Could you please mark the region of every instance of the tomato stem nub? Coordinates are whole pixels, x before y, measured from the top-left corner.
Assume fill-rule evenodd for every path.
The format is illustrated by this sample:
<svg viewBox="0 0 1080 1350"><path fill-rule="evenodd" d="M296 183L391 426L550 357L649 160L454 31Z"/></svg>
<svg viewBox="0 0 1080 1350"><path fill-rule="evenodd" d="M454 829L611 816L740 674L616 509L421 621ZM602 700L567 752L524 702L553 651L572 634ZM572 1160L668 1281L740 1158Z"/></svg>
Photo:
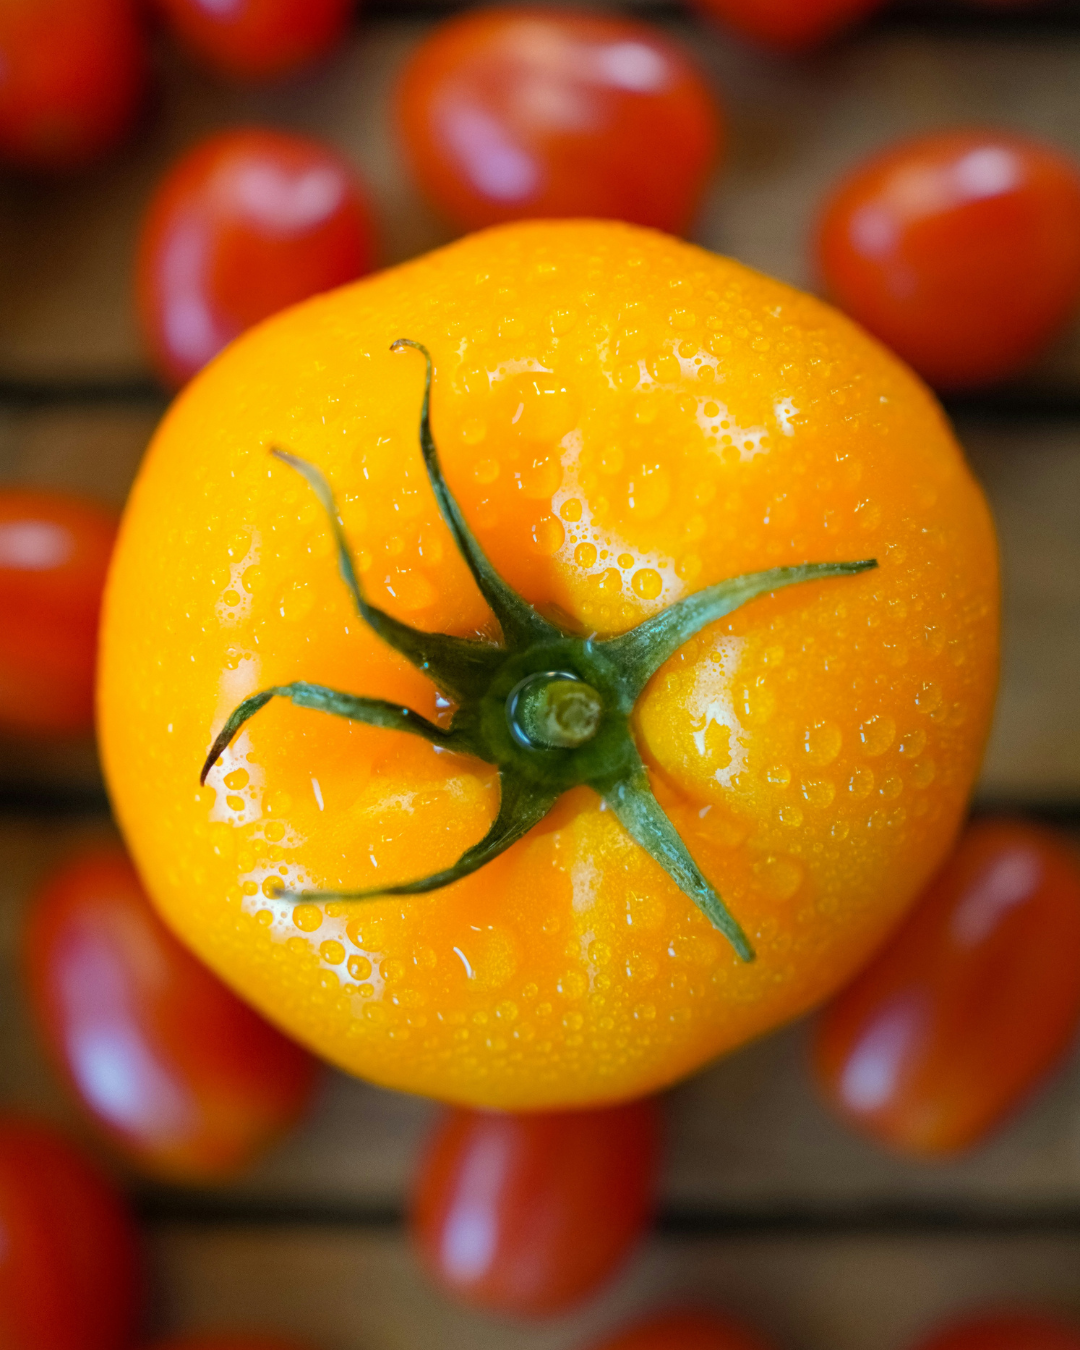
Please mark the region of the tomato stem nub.
<svg viewBox="0 0 1080 1350"><path fill-rule="evenodd" d="M424 356L426 372L419 431L421 452L439 510L502 632L499 644L417 630L370 604L364 594L330 486L319 468L279 448L270 453L305 477L325 510L336 544L340 571L361 617L380 637L454 699L456 706L448 728L438 726L408 707L299 681L257 692L236 706L213 741L201 773L202 782L244 724L274 697L371 726L418 735L441 748L470 755L498 767L501 805L486 835L450 866L411 881L350 891L279 892L280 896L313 900L369 900L384 896L419 894L440 889L476 871L508 849L544 818L565 790L583 784L600 794L629 834L729 940L741 960L754 960L753 947L656 799L630 727L634 705L653 674L694 634L755 598L787 586L852 575L878 566L875 560L812 563L770 569L729 579L682 599L624 634L604 641L577 635L543 617L499 575L472 533L444 478L429 421L433 365L426 347L410 339L399 339L390 350L416 349Z"/></svg>

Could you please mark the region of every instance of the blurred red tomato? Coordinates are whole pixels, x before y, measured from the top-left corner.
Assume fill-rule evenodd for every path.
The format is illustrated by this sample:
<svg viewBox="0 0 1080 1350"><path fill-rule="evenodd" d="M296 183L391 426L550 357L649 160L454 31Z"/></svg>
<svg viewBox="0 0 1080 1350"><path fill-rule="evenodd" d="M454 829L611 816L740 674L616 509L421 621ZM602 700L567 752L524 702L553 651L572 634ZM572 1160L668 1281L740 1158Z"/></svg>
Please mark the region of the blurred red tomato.
<svg viewBox="0 0 1080 1350"><path fill-rule="evenodd" d="M803 49L826 42L854 23L882 7L884 0L694 0L697 9L709 17L720 21L743 36L768 46L789 50Z"/></svg>
<svg viewBox="0 0 1080 1350"><path fill-rule="evenodd" d="M344 35L355 0L156 0L157 6L181 40L197 55L226 75L243 80L274 79L288 74L321 57Z"/></svg>
<svg viewBox="0 0 1080 1350"><path fill-rule="evenodd" d="M901 144L862 165L839 186L825 206L818 234L818 266L831 298L940 388L959 388L994 381L1023 369L1059 332L1080 304L1080 170L1055 149L1016 135L987 131L961 131L934 135Z"/></svg>
<svg viewBox="0 0 1080 1350"><path fill-rule="evenodd" d="M1080 1329L1040 1314L1007 1313L982 1317L954 1324L936 1332L918 1345L918 1350L1080 1350Z"/></svg>
<svg viewBox="0 0 1080 1350"><path fill-rule="evenodd" d="M3 1350L128 1350L143 1302L142 1267L135 1225L121 1197L90 1162L53 1130L23 1118L0 1116L0 1339Z"/></svg>
<svg viewBox="0 0 1080 1350"><path fill-rule="evenodd" d="M332 149L310 139L269 130L254 129L227 132L207 139L179 160L162 181L144 219L137 263L138 300L144 335L161 374L173 384L183 383L243 330L283 308L356 278L372 268L374 252L373 226L364 191L351 167Z"/></svg>
<svg viewBox="0 0 1080 1350"><path fill-rule="evenodd" d="M891 942L823 1014L817 1029L815 1056L818 1077L828 1099L851 1122L889 1144L912 1153L931 1154L960 1149L976 1143L1040 1081L1068 1047L1080 1016L1080 857L1051 831L1018 821L988 820L970 825L955 852Z"/></svg>
<svg viewBox="0 0 1080 1350"><path fill-rule="evenodd" d="M555 10L506 7L465 14L440 25L416 48L401 76L396 94L397 116L407 154L422 189L451 220L468 229L526 217L613 217L678 233L690 226L719 153L722 123L716 101L692 62L660 32L631 20Z"/></svg>
<svg viewBox="0 0 1080 1350"><path fill-rule="evenodd" d="M116 529L116 519L103 508L79 498L42 490L0 489L0 728L12 734L66 735L90 730L93 720L93 688L99 608Z"/></svg>
<svg viewBox="0 0 1080 1350"><path fill-rule="evenodd" d="M738 1324L706 1313L683 1312L659 1315L629 1328L596 1346L593 1350L766 1350L765 1341Z"/></svg>
<svg viewBox="0 0 1080 1350"><path fill-rule="evenodd" d="M434 1134L416 1177L411 1217L413 1233L422 1258L439 1283L456 1296L475 1305L515 1315L544 1315L557 1312L589 1294L616 1271L642 1236L652 1212L658 1164L659 1122L655 1100L649 1099L596 1111L525 1115L498 1114L457 1109L448 1112Z"/></svg>
<svg viewBox="0 0 1080 1350"><path fill-rule="evenodd" d="M48 1047L83 1104L95 1119L134 1160L154 1172L189 1181L213 1180L241 1168L296 1120L309 1101L315 1078L315 1061L246 1006L175 939L150 907L131 863L119 848L104 847L79 854L52 876L34 898L25 933L25 963L34 1011Z"/></svg>
<svg viewBox="0 0 1080 1350"><path fill-rule="evenodd" d="M143 92L146 64L145 39L138 21L134 0L7 0L0 4L0 158L33 170L68 170L82 166L113 146L129 130Z"/></svg>

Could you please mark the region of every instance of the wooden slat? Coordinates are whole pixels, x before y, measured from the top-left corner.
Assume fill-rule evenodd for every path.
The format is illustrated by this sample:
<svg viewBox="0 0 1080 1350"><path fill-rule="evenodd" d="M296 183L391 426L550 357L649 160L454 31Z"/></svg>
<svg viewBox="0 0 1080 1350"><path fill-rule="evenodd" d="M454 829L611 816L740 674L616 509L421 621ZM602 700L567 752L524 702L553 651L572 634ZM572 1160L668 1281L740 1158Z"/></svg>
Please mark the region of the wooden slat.
<svg viewBox="0 0 1080 1350"><path fill-rule="evenodd" d="M109 165L77 181L39 186L7 180L0 196L0 380L129 379L145 372L131 311L131 261L140 213L163 167L171 157L210 130L233 124L265 121L314 133L337 143L361 168L372 188L383 227L384 262L410 257L450 237L419 199L406 174L390 124L389 95L396 69L431 21L390 19L362 27L326 70L282 91L248 91L220 86L163 49L156 111L135 143ZM731 114L729 162L710 195L697 235L700 241L800 285L812 282L805 241L818 201L835 177L871 149L897 136L954 124L991 123L1046 136L1080 155L1080 29L1016 34L1005 30L978 37L949 31L877 30L820 56L793 62L755 51L706 26L668 19L667 26L688 42L717 83ZM1027 379L1027 386L1051 393L1080 389L1080 328Z"/></svg>
<svg viewBox="0 0 1080 1350"><path fill-rule="evenodd" d="M445 1301L426 1284L401 1236L353 1231L238 1229L162 1226L153 1242L168 1329L201 1330L243 1326L306 1337L321 1350L544 1350L587 1350L598 1336L642 1314L683 1301L730 1311L764 1331L779 1350L905 1350L937 1323L974 1307L1026 1304L1067 1316L1080 1315L1080 1237L788 1237L651 1241L614 1286L579 1313L530 1325L473 1315Z"/></svg>

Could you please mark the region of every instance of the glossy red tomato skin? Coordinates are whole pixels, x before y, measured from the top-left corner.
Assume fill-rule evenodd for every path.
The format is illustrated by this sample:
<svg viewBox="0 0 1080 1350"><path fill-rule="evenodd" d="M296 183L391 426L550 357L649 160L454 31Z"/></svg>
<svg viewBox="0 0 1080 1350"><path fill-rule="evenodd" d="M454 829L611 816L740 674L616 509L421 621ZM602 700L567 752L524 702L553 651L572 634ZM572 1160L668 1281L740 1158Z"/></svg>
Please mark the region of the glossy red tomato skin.
<svg viewBox="0 0 1080 1350"><path fill-rule="evenodd" d="M175 33L194 54L225 75L245 82L278 79L306 66L326 53L345 35L355 0L235 0L224 6L211 0L157 0L157 6Z"/></svg>
<svg viewBox="0 0 1080 1350"><path fill-rule="evenodd" d="M597 1111L522 1115L451 1109L436 1129L416 1177L411 1213L412 1234L424 1264L445 1290L461 1300L489 1310L520 1316L548 1316L580 1301L616 1271L642 1236L652 1213L658 1164L660 1128L656 1103L652 1098Z"/></svg>
<svg viewBox="0 0 1080 1350"><path fill-rule="evenodd" d="M717 20L751 41L780 50L795 51L817 46L835 37L848 27L882 7L883 0L695 0L696 8L711 19Z"/></svg>
<svg viewBox="0 0 1080 1350"><path fill-rule="evenodd" d="M1019 1104L1056 1064L1072 1040L1080 1014L1080 860L1070 845L1047 829L1023 821L988 819L971 824L948 862L885 949L825 1011L817 1026L815 1057L817 1077L827 1099L849 1121L886 1144L913 1154L936 1155L974 1146Z"/></svg>
<svg viewBox="0 0 1080 1350"><path fill-rule="evenodd" d="M447 218L466 230L528 217L598 217L622 219L674 233L684 233L693 220L721 148L723 121L715 98L688 57L653 28L627 19L538 8L497 7L464 14L440 25L415 49L397 84L396 111L403 147L422 190Z"/></svg>
<svg viewBox="0 0 1080 1350"><path fill-rule="evenodd" d="M25 929L24 964L33 1007L45 1044L76 1095L95 1121L136 1164L151 1172L181 1181L204 1182L227 1177L242 1168L293 1124L307 1107L316 1079L315 1061L240 1001L169 933L150 905L130 861L119 847L103 846L77 854L49 878L34 898Z"/></svg>
<svg viewBox="0 0 1080 1350"><path fill-rule="evenodd" d="M213 135L183 156L164 177L148 209L141 231L137 263L137 296L144 337L159 372L170 384L182 384L242 331L283 308L359 277L373 267L375 250L373 223L363 187L349 164L329 147L311 139L266 129L245 129Z"/></svg>
<svg viewBox="0 0 1080 1350"><path fill-rule="evenodd" d="M767 1344L754 1333L737 1323L710 1313L686 1311L662 1314L627 1328L596 1345L592 1350L768 1350Z"/></svg>
<svg viewBox="0 0 1080 1350"><path fill-rule="evenodd" d="M130 129L142 98L146 69L145 41L134 0L34 0L0 5L0 126L0 159L33 171L65 171L80 168L113 147Z"/></svg>
<svg viewBox="0 0 1080 1350"><path fill-rule="evenodd" d="M987 129L935 134L899 144L861 165L838 186L824 207L817 234L817 266L830 297L940 389L964 389L1006 378L1025 368L1060 331L1080 305L1080 167L1057 150L1022 136Z"/></svg>
<svg viewBox="0 0 1080 1350"><path fill-rule="evenodd" d="M980 1317L953 1324L935 1332L917 1346L917 1350L1080 1350L1080 1328L1038 1313L1010 1312Z"/></svg>
<svg viewBox="0 0 1080 1350"><path fill-rule="evenodd" d="M30 489L0 489L0 729L9 734L35 736L66 736L89 731L93 721L93 689L100 604L117 527L114 515L95 503L66 494Z"/></svg>
<svg viewBox="0 0 1080 1350"><path fill-rule="evenodd" d="M7 1114L0 1116L0 1231L5 1239L0 1254L0 1344L7 1350L128 1350L143 1308L143 1271L135 1223L119 1193L82 1154L49 1127Z"/></svg>

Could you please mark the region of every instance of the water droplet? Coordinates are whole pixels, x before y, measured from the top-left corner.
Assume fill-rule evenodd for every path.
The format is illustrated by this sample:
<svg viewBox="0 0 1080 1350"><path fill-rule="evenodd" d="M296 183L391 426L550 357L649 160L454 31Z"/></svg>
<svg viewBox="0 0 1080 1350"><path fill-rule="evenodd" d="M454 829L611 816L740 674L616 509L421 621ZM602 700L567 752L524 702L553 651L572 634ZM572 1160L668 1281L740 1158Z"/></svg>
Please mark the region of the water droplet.
<svg viewBox="0 0 1080 1350"><path fill-rule="evenodd" d="M341 963L345 958L345 948L339 941L333 940L323 941L320 947L320 957L329 964L336 965Z"/></svg>
<svg viewBox="0 0 1080 1350"><path fill-rule="evenodd" d="M265 909L257 911L256 919L262 926L267 927L273 923L274 916L271 910Z"/></svg>
<svg viewBox="0 0 1080 1350"><path fill-rule="evenodd" d="M862 800L872 791L875 781L875 776L869 768L863 767L855 770L848 783L848 790L856 800Z"/></svg>
<svg viewBox="0 0 1080 1350"><path fill-rule="evenodd" d="M770 767L766 772L766 780L771 783L782 787L786 787L790 784L792 776L790 768L786 765L778 764Z"/></svg>
<svg viewBox="0 0 1080 1350"><path fill-rule="evenodd" d="M794 804L786 804L779 809L778 816L781 823L790 828L798 828L803 824L804 814L801 808Z"/></svg>
<svg viewBox="0 0 1080 1350"><path fill-rule="evenodd" d="M230 810L237 812L241 812L245 810L246 803L242 797L231 795L226 796L226 804Z"/></svg>
<svg viewBox="0 0 1080 1350"><path fill-rule="evenodd" d="M896 722L888 715L875 715L868 719L860 728L860 739L865 755L875 757L884 753L894 741L896 733Z"/></svg>
<svg viewBox="0 0 1080 1350"><path fill-rule="evenodd" d="M551 556L559 550L565 541L565 531L560 521L555 516L545 515L533 524L531 532L532 549L540 556Z"/></svg>
<svg viewBox="0 0 1080 1350"><path fill-rule="evenodd" d="M810 763L819 766L823 766L833 762L839 754L843 741L842 732L836 724L830 721L822 721L813 724L804 732L803 744L806 755ZM780 648L781 657L784 651Z"/></svg>
<svg viewBox="0 0 1080 1350"><path fill-rule="evenodd" d="M911 773L911 779L915 786L919 788L929 787L936 775L936 765L932 759L923 759L913 766Z"/></svg>
<svg viewBox="0 0 1080 1350"><path fill-rule="evenodd" d="M579 499L572 498L565 501L560 508L560 514L564 521L575 522L581 519L582 513L582 505Z"/></svg>
<svg viewBox="0 0 1080 1350"><path fill-rule="evenodd" d="M323 913L316 904L304 903L295 907L292 914L293 925L305 932L313 932L321 926L323 919Z"/></svg>
<svg viewBox="0 0 1080 1350"><path fill-rule="evenodd" d="M368 979L372 971L371 961L362 956L354 955L349 959L347 967L350 976L358 982L362 982Z"/></svg>
<svg viewBox="0 0 1080 1350"><path fill-rule="evenodd" d="M490 458L486 458L477 462L473 469L473 477L476 482L485 486L495 482L499 475L500 467L497 460Z"/></svg>
<svg viewBox="0 0 1080 1350"><path fill-rule="evenodd" d="M894 799L901 794L903 787L903 781L900 776L893 774L885 777L882 782L879 791L880 795L888 800Z"/></svg>
<svg viewBox="0 0 1080 1350"><path fill-rule="evenodd" d="M926 713L933 713L940 707L943 699L943 692L938 684L931 682L926 682L922 687L916 697L916 704L920 711Z"/></svg>
<svg viewBox="0 0 1080 1350"><path fill-rule="evenodd" d="M576 321L577 316L575 311L571 309L559 309L552 312L548 321L550 330L554 336L563 336L572 329Z"/></svg>
<svg viewBox="0 0 1080 1350"><path fill-rule="evenodd" d="M576 547L574 556L576 564L583 568L590 568L594 566L597 560L597 548L591 543L587 542L583 542Z"/></svg>
<svg viewBox="0 0 1080 1350"><path fill-rule="evenodd" d="M782 855L772 855L761 860L754 865L754 870L763 889L771 898L782 901L788 900L795 895L802 883L804 870L800 863L789 857Z"/></svg>
<svg viewBox="0 0 1080 1350"><path fill-rule="evenodd" d="M641 568L634 573L631 583L633 591L643 599L653 599L660 595L663 588L663 582L658 572L650 568Z"/></svg>
<svg viewBox="0 0 1080 1350"><path fill-rule="evenodd" d="M285 824L279 820L271 820L264 826L264 835L267 840L271 842L278 842L284 837L285 831Z"/></svg>
<svg viewBox="0 0 1080 1350"><path fill-rule="evenodd" d="M829 778L804 778L802 784L802 790L805 800L812 806L821 808L829 806L835 798L835 784Z"/></svg>
<svg viewBox="0 0 1080 1350"><path fill-rule="evenodd" d="M244 590L250 594L255 592L261 583L263 575L261 568L257 566L251 566L244 571L241 580Z"/></svg>
<svg viewBox="0 0 1080 1350"><path fill-rule="evenodd" d="M832 825L830 829L830 835L834 840L841 841L845 840L849 836L850 830L850 824L845 820L836 820Z"/></svg>
<svg viewBox="0 0 1080 1350"><path fill-rule="evenodd" d="M618 555L617 562L620 568L626 570L633 566L635 561L634 556L628 553L622 553Z"/></svg>
<svg viewBox="0 0 1080 1350"><path fill-rule="evenodd" d="M484 440L487 434L487 425L482 419L475 417L469 417L463 424L461 428L461 438L466 444L473 445L478 444Z"/></svg>
<svg viewBox="0 0 1080 1350"><path fill-rule="evenodd" d="M225 775L223 780L226 786L235 791L242 789L249 782L249 773L241 767Z"/></svg>
<svg viewBox="0 0 1080 1350"><path fill-rule="evenodd" d="M234 589L230 588L223 591L222 599L225 605L230 606L237 606L240 602L240 594Z"/></svg>
<svg viewBox="0 0 1080 1350"><path fill-rule="evenodd" d="M925 747L927 738L925 732L921 730L915 730L905 734L898 748L900 754L907 758L914 759L921 754Z"/></svg>

